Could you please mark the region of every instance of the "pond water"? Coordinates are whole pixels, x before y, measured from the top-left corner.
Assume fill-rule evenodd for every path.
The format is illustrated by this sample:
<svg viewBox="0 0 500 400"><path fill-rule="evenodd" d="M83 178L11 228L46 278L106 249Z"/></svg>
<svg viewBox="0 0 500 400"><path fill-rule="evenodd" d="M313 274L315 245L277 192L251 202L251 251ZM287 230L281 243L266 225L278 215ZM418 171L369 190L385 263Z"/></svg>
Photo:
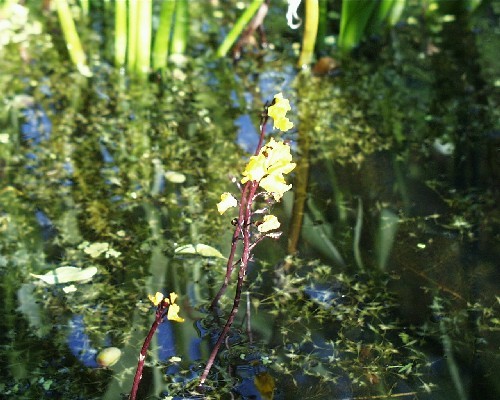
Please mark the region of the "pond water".
<svg viewBox="0 0 500 400"><path fill-rule="evenodd" d="M82 78L67 61L56 32L35 29L36 16L18 31L26 36L0 49L2 102L0 107L0 294L3 300L0 322L0 393L7 399L121 399L129 394L141 346L155 317L147 294L177 292L183 323L165 321L159 327L149 351L138 398L345 399L492 399L500 397L499 228L500 133L498 99L498 10L488 5L472 16L422 20L418 5L408 9L408 18L385 39L375 37L328 74L320 76L297 70L293 43L300 41L299 33L287 31L281 8L274 4L269 15L268 40L275 45L263 52L247 51L237 65L210 56L214 38L219 36L221 5L192 6L192 20L206 16L206 26L193 25L191 55L182 67L171 66L164 75L139 84L114 69L98 51L106 45L89 29L88 46L93 52L93 78ZM223 191L239 192L231 178L239 177L258 140L259 120L265 104L280 91L291 101L294 129L282 135L267 126L268 135L290 141L297 166L290 177L293 188L272 210L281 219L283 235L277 240L265 239L256 247L249 268L239 314L207 380L208 392L196 393L196 385L224 321L206 311L225 277L224 258L175 252L182 245L206 244L228 256L233 228L230 214L219 215L215 207ZM110 347L120 349L118 361L107 368L98 364L98 355ZM230 311L235 289L233 281L221 302L222 318ZM49 278L63 267L82 268L68 280Z"/></svg>

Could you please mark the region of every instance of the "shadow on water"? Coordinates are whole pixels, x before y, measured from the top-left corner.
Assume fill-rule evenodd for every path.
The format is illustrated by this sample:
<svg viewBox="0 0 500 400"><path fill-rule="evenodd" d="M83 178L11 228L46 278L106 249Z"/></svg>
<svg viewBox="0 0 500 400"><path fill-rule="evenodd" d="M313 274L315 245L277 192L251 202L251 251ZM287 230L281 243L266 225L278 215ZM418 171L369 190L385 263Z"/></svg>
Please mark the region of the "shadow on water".
<svg viewBox="0 0 500 400"><path fill-rule="evenodd" d="M86 80L59 63L49 38L38 35L29 38L30 61L13 45L1 62L4 99L1 111L0 293L2 297L0 390L5 398L120 399L130 391L139 352L154 316L146 295L158 291L178 293L184 324L165 322L156 334L147 360L138 398L203 398L194 389L220 330L220 320L205 311L224 277L224 259L181 254L175 252L180 245L207 244L227 255L233 228L226 216L219 216L214 207L223 191L235 191L230 179L241 174L264 103L281 90L291 99L295 130L289 136L295 153L294 190L275 211L283 223L284 239L260 243L250 267L244 304L210 377L207 398L289 399L356 399L395 398L410 399L496 399L500 394L496 373L499 367L498 237L499 119L494 96L494 9L474 18L458 13L451 22L439 18L401 25L387 43L379 39L365 45L334 74L320 77L296 71L272 49L262 59L246 57L236 66L202 57L189 60L183 69L173 67L159 80L140 85L129 81L101 60L92 79ZM100 366L98 354L109 348L121 350L114 365ZM231 307L231 289L220 304L224 314ZM270 39L278 41L279 32L270 32Z"/></svg>

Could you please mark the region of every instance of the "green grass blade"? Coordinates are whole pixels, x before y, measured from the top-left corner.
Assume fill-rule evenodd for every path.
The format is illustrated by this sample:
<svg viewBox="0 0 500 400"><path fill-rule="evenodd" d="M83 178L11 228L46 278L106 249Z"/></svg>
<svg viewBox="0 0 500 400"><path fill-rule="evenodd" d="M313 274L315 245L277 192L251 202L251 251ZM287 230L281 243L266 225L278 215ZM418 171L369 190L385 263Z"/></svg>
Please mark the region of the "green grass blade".
<svg viewBox="0 0 500 400"><path fill-rule="evenodd" d="M170 42L170 39L173 22L176 0L163 0L161 7L159 26L155 36L153 51L153 67L154 71L161 70L165 68L167 64L167 60Z"/></svg>
<svg viewBox="0 0 500 400"><path fill-rule="evenodd" d="M253 2L247 7L245 11L240 17L217 50L216 54L218 58L219 57L224 57L236 41L243 30L248 24L260 7L264 0L253 0Z"/></svg>
<svg viewBox="0 0 500 400"><path fill-rule="evenodd" d="M188 36L189 28L189 19L188 0L177 0L175 8L175 21L172 35L171 50L171 55L184 55L186 51L187 45Z"/></svg>
<svg viewBox="0 0 500 400"><path fill-rule="evenodd" d="M115 66L119 68L124 67L126 58L127 34L127 28L126 1L115 1L115 41L114 45L115 61Z"/></svg>
<svg viewBox="0 0 500 400"><path fill-rule="evenodd" d="M82 47L81 43L67 0L56 0L56 5L58 16L64 36L69 54L72 61L76 66L79 72L86 77L93 76L87 64L85 52Z"/></svg>

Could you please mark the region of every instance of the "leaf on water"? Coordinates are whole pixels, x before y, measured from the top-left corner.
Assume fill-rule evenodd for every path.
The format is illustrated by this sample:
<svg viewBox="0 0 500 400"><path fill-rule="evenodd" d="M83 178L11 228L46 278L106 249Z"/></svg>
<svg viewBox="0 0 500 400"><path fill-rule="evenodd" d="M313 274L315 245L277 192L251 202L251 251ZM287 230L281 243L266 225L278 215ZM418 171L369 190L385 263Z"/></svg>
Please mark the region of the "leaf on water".
<svg viewBox="0 0 500 400"><path fill-rule="evenodd" d="M186 178L187 177L183 174L179 172L173 171L166 171L164 174L165 178L169 181L173 183L181 183L185 182Z"/></svg>
<svg viewBox="0 0 500 400"><path fill-rule="evenodd" d="M225 259L225 257L216 249L210 246L204 244L200 244L194 245L191 244L189 245L180 246L175 249L175 254L186 254L199 255L205 257L215 257Z"/></svg>
<svg viewBox="0 0 500 400"><path fill-rule="evenodd" d="M98 257L103 253L107 252L109 249L109 243L103 242L97 242L92 244L91 244L84 248L84 253L89 254L92 258L96 258Z"/></svg>
<svg viewBox="0 0 500 400"><path fill-rule="evenodd" d="M75 267L59 267L43 275L29 274L36 278L40 279L49 284L60 284L70 282L81 282L86 281L92 278L97 272L97 267L90 267L83 269Z"/></svg>

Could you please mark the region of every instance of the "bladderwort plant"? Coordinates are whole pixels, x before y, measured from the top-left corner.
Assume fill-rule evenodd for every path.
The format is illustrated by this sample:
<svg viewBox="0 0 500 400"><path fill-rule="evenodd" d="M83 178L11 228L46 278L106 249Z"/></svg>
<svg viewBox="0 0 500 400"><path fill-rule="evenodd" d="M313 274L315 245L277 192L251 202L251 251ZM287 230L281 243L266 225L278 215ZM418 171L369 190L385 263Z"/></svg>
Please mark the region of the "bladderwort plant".
<svg viewBox="0 0 500 400"><path fill-rule="evenodd" d="M260 136L257 148L244 170L240 182L241 195L239 201L231 194L226 192L221 195L221 201L216 205L220 214L224 214L229 208L239 208L238 217L233 219L234 231L223 284L211 304L210 309L215 310L230 281L233 270L239 265L237 284L233 305L227 320L210 355L206 366L200 378L199 388L202 392L206 380L220 348L226 337L238 311L243 285L252 251L256 245L266 237L277 239L282 234L278 230L281 224L276 216L270 213L270 209L273 204L280 201L285 192L289 191L293 185L286 183L284 175L289 173L295 168L296 164L292 162L291 150L289 144L283 141L272 138L267 144L263 146L266 125L270 116L274 122L274 128L285 132L293 127L293 123L286 117L286 113L291 110L289 101L280 93L275 95L272 104L265 109L260 122ZM155 319L142 346L129 400L135 400L140 382L147 352L152 339L159 325L166 319L181 322L185 320L178 315L180 308L175 302L178 297L176 293L170 293L169 297L165 297L162 293L158 292L154 295L148 295L149 299L156 308ZM238 242L243 243L240 259L235 260ZM257 199L264 200L265 208L256 209Z"/></svg>
<svg viewBox="0 0 500 400"><path fill-rule="evenodd" d="M138 363L131 391L129 395L129 400L135 400L136 398L138 388L142 377L142 373L148 348L155 333L159 325L166 319L179 322L183 322L185 320L179 316L180 307L175 302L178 296L175 292L170 293L169 297L165 297L162 293L158 292L154 295L147 296L156 308L155 319L147 335L140 352Z"/></svg>
<svg viewBox="0 0 500 400"><path fill-rule="evenodd" d="M226 337L231 327L238 310L249 261L253 250L258 243L267 237L275 239L280 237L280 223L277 217L270 213L271 206L275 203L280 201L285 192L289 191L293 185L286 183L284 175L289 173L295 168L296 164L292 162L291 150L289 144L281 140L270 139L268 143L263 146L266 125L270 116L273 120L275 129L285 132L293 127L293 123L286 117L286 113L291 110L289 101L280 93L275 95L272 103L264 109L260 123L260 136L256 151L251 157L242 174L239 186L241 192L239 201L230 193L226 192L221 195L221 200L217 205L218 212L222 214L231 208L238 208L238 216L231 221L235 227L223 284L211 303L211 310L216 310L220 299L229 284L233 270L239 265L235 296L232 307L226 322L210 355L204 370L201 376L198 388L202 391L206 380L220 348ZM242 242L241 258L235 260L238 242ZM256 208L259 200L266 205L262 208Z"/></svg>

